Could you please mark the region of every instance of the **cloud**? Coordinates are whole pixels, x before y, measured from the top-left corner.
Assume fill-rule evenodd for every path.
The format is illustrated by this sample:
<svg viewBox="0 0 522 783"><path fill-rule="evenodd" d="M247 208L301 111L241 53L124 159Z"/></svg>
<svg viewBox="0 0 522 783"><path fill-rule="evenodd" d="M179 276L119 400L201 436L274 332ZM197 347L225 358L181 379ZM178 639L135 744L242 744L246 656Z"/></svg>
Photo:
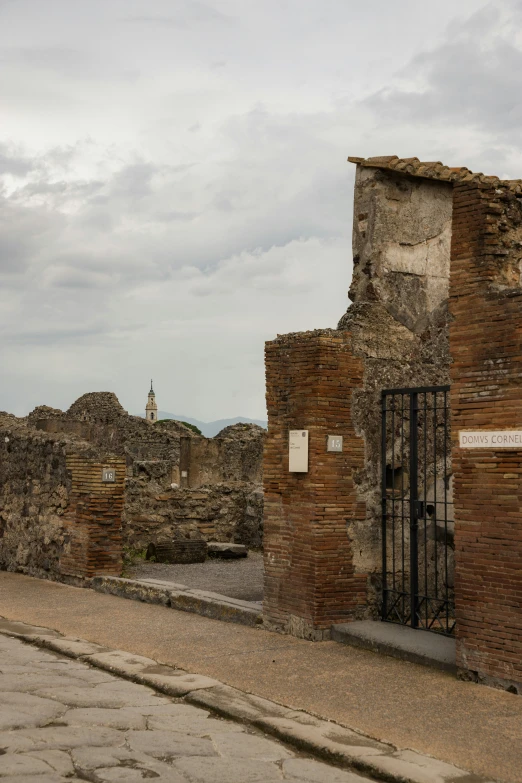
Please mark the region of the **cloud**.
<svg viewBox="0 0 522 783"><path fill-rule="evenodd" d="M194 25L218 23L221 24L229 24L232 18L227 14L210 5L192 0L175 0L170 4L171 10L168 15L137 15L127 16L123 21L141 25L156 25L162 27L167 27L186 28Z"/></svg>
<svg viewBox="0 0 522 783"><path fill-rule="evenodd" d="M93 0L85 5L58 0L49 5L22 0L4 6L0 36L2 123L0 137L0 360L5 376L0 407L23 413L40 402L65 407L87 390L112 388L131 412L142 408L141 378L158 377L158 398L163 409L185 410L202 419L236 415L264 416L263 342L278 333L335 325L346 307L350 272L353 170L346 155L411 154L497 173L520 174L522 160L513 95L519 92L521 3L492 3L458 0L460 19L449 26L455 0L441 0L429 9L414 0L398 0L398 5L379 0L356 10L341 0L297 0L244 3L239 0L158 0L152 5L144 0Z"/></svg>
<svg viewBox="0 0 522 783"><path fill-rule="evenodd" d="M522 48L519 34L522 3L495 0L458 25L452 25L448 38L435 48L418 54L398 72L392 82L362 101L361 105L372 110L380 119L397 123L445 127L449 135L451 126L467 127L494 137L497 144L501 142L521 147L519 129L522 122L522 104L519 98L522 91Z"/></svg>
<svg viewBox="0 0 522 783"><path fill-rule="evenodd" d="M0 143L0 177L8 174L20 177L24 177L32 171L34 163L30 158L26 158L12 153L8 145Z"/></svg>

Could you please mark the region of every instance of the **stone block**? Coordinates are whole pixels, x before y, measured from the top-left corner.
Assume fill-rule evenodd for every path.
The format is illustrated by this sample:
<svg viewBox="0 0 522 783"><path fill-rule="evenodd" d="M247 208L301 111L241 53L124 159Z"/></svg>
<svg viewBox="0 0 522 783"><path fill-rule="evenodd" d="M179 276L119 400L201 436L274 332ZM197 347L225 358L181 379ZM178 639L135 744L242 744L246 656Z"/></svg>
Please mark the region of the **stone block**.
<svg viewBox="0 0 522 783"><path fill-rule="evenodd" d="M207 544L205 540L201 539L180 539L167 542L150 543L147 549L147 559L154 559L159 563L195 563L204 562L207 556Z"/></svg>
<svg viewBox="0 0 522 783"><path fill-rule="evenodd" d="M208 542L208 553L209 557L225 559L234 559L248 557L248 552L247 547L241 544L214 542Z"/></svg>

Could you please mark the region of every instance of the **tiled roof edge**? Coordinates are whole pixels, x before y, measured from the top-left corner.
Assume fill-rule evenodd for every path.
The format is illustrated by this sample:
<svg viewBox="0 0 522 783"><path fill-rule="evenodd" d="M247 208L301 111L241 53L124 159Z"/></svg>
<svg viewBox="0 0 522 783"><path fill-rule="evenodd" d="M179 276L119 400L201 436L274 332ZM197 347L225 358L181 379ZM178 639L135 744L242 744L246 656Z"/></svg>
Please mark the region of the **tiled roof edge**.
<svg viewBox="0 0 522 783"><path fill-rule="evenodd" d="M417 177L451 183L468 182L475 182L506 187L518 193L522 193L522 180L502 180L496 176L487 176L480 172L473 172L465 167L448 167L439 161L424 162L415 157L406 159L395 156L383 156L368 158L349 156L347 161L365 167L382 169Z"/></svg>

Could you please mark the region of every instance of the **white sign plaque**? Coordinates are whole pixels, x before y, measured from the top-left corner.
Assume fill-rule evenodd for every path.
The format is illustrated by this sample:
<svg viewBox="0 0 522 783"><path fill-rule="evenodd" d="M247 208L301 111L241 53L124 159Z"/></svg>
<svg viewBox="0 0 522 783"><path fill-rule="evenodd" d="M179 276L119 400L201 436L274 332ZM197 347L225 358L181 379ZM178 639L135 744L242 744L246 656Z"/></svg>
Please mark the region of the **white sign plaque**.
<svg viewBox="0 0 522 783"><path fill-rule="evenodd" d="M343 436L332 435L328 435L327 444L327 452L343 452Z"/></svg>
<svg viewBox="0 0 522 783"><path fill-rule="evenodd" d="M291 430L289 433L289 472L308 472L308 430Z"/></svg>
<svg viewBox="0 0 522 783"><path fill-rule="evenodd" d="M114 469L110 468L103 468L102 471L102 482L105 483L113 483L115 482L116 474Z"/></svg>
<svg viewBox="0 0 522 783"><path fill-rule="evenodd" d="M509 449L509 448L522 450L522 430L514 430L494 431L483 430L479 431L459 431L459 446L462 448L473 448L478 449L482 448L499 449Z"/></svg>

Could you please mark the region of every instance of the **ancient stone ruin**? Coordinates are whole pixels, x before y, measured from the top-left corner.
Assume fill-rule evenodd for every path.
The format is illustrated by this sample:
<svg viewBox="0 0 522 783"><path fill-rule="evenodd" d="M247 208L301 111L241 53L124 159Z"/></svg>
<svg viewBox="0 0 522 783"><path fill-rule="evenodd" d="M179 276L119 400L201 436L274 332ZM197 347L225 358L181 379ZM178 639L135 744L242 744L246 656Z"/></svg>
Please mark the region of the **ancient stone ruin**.
<svg viewBox="0 0 522 783"><path fill-rule="evenodd" d="M522 691L522 456L521 345L522 323L522 181L501 180L459 168L394 157L349 160L356 164L353 243L354 271L349 294L352 303L336 328L280 336L266 345L267 402L269 422L264 465L265 509L265 624L312 640L330 637L332 625L371 617L457 637L457 665L464 676Z"/></svg>
<svg viewBox="0 0 522 783"><path fill-rule="evenodd" d="M123 549L143 550L151 543L188 539L236 543L260 548L263 528L262 455L265 430L253 424L237 424L208 440L175 420L154 423L128 414L111 391L84 394L65 412L45 406L38 407L23 419L0 413L0 568L54 578L83 579L99 573L120 575ZM102 471L114 467L115 482L102 481Z"/></svg>

